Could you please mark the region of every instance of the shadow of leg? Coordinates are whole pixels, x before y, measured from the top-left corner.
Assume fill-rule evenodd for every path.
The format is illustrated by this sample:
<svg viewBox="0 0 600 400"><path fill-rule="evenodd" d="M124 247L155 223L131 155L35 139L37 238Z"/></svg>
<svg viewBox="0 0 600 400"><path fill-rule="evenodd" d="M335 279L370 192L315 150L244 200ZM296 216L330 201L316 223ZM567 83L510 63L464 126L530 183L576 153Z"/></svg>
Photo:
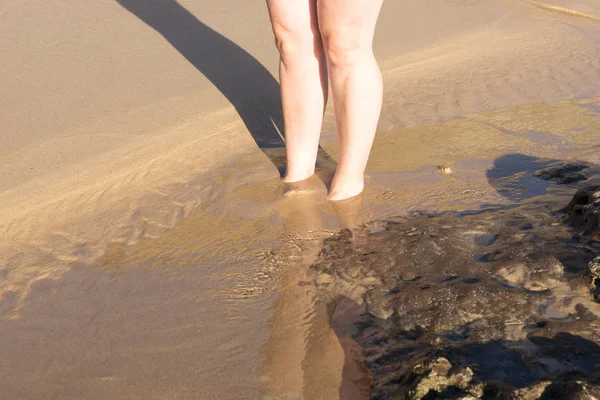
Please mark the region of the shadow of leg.
<svg viewBox="0 0 600 400"><path fill-rule="evenodd" d="M183 56L200 72L210 80L215 86L234 106L257 145L277 168L282 177L285 169L285 154L284 150L282 109L279 84L272 75L260 62L244 49L200 21L175 0L115 0L123 7L158 32ZM331 158L320 148L320 164L330 164Z"/></svg>

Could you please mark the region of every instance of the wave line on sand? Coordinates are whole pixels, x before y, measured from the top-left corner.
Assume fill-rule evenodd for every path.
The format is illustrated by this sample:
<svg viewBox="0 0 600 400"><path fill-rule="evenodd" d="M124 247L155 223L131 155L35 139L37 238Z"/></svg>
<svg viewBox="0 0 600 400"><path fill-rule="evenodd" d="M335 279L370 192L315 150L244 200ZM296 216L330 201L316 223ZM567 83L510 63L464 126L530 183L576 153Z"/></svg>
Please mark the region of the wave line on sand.
<svg viewBox="0 0 600 400"><path fill-rule="evenodd" d="M527 3L537 7L545 10L573 16L585 18L597 21L600 21L600 18L592 15L568 8L553 5L533 0L523 0Z"/></svg>

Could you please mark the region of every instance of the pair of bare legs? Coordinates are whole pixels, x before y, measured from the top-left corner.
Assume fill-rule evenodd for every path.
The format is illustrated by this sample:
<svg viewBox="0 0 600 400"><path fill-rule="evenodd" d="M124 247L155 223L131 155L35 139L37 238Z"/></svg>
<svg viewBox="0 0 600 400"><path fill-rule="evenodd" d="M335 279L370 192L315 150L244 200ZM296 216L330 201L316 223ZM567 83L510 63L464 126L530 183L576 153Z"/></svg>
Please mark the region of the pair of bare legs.
<svg viewBox="0 0 600 400"><path fill-rule="evenodd" d="M324 109L328 99L328 82L330 81L333 98L339 145L338 165L328 195L329 200L342 200L360 194L364 188L364 174L379 118L382 100L382 83L381 74L372 50L372 43L376 23L383 0L267 0L272 25L280 55L280 79L286 142L287 168L284 182L299 182L314 174Z"/></svg>

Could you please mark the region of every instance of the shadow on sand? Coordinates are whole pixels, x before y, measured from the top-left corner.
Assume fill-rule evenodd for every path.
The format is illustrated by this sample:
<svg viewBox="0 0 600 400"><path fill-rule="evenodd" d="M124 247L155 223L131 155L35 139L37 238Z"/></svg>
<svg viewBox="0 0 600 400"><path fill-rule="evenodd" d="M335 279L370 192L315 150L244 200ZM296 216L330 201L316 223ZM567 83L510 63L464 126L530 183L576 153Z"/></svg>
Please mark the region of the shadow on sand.
<svg viewBox="0 0 600 400"><path fill-rule="evenodd" d="M233 105L258 146L283 175L285 169L284 142L282 137L283 127L282 107L278 83L269 71L256 59L244 49L198 20L195 16L174 0L116 0L119 4L159 33L200 72L210 80ZM319 152L319 160L331 162L331 158L320 147Z"/></svg>

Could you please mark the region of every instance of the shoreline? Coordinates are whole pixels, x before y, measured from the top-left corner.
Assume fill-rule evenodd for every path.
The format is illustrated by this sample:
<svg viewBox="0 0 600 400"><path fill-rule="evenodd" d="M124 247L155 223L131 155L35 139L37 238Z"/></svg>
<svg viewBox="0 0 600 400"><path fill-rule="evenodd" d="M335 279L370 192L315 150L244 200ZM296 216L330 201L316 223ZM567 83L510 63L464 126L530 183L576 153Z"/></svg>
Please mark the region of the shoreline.
<svg viewBox="0 0 600 400"><path fill-rule="evenodd" d="M41 199L48 199L49 189L61 194L59 187L49 187L38 196L29 198L30 209L25 209L18 196L14 196L15 208L10 207L11 199L5 192L0 195L5 204L3 219L7 221L0 250L0 262L8 266L8 277L0 291L28 293L28 287L39 279L57 278L72 265L92 265L105 254L106 249L110 244L131 245L141 240L155 239L172 229L196 208L222 204L218 215L237 214L232 208L231 194L245 187L250 188L250 201L265 183L277 181L277 170L264 154L253 146L251 140L246 140L245 153L227 157L230 146L225 142L213 142L213 158L198 166L180 160L193 160L196 151L207 151L203 138L185 141L168 155L162 154L131 171L126 160L122 170L114 170L102 181L86 185L62 180L61 185L78 189L67 191L44 204ZM434 172L439 165L453 168L462 165L454 176L470 179L467 175L461 177L462 169L481 168L477 163L516 150L530 155L549 156L561 151L587 147L595 143L594 129L598 122L593 112L600 104L600 98L549 104L539 104L473 114L443 122L410 127L394 132L380 132L376 138L368 169L372 187L366 191L384 191L389 173L401 177L419 171L409 182L398 181L387 188L387 192L395 193L396 201L409 205L422 196L418 191L429 190L429 185L443 178ZM82 176L75 175L76 182L86 182L99 175L93 169ZM548 125L547 130L529 137L530 127ZM392 194L382 196L374 193L373 202L385 204ZM425 203L438 208L444 201L436 198ZM324 150L335 157L336 148L324 143ZM232 123L221 132L234 132L240 123ZM405 191L405 184L423 188L416 192ZM436 137L444 135L445 147L438 147ZM155 135L156 140L172 142L166 135ZM404 157L396 158L397 149L403 149ZM427 178L423 177L424 168L434 174ZM96 168L103 168L105 163L91 162ZM275 187L271 187L273 194L270 201L276 201ZM578 129L563 131L562 126L570 126ZM172 176L178 176L177 183L168 181ZM93 208L85 206L91 199ZM21 210L24 218L13 210ZM487 189L481 187L484 198ZM542 121L544 115L553 117ZM42 261L44 268L36 267ZM414 204L424 204L421 199ZM516 124L509 122L516 117ZM188 129L182 130L187 137ZM136 151L143 152L144 146Z"/></svg>

